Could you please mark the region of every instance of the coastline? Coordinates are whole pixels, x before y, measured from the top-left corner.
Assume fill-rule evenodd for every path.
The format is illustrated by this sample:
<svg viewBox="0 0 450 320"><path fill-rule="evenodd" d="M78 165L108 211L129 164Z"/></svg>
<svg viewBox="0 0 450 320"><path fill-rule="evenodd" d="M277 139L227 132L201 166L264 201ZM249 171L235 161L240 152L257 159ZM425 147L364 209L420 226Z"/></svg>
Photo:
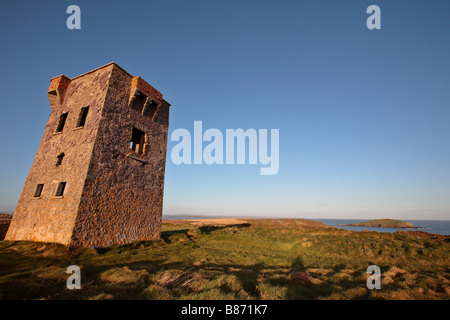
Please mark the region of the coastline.
<svg viewBox="0 0 450 320"><path fill-rule="evenodd" d="M294 217L282 217L244 216L236 216L226 215L214 216L210 215L206 216L198 215L163 215L163 221L170 219L203 219L213 219L217 218L226 219L301 219L320 222L329 226L351 231L361 232L369 227L353 226L342 226L345 224L350 224L360 222L362 219L326 219L316 218ZM389 228L371 227L370 231L393 233L397 231L420 230L430 233L445 235L450 235L450 220L409 220L421 229L395 228Z"/></svg>

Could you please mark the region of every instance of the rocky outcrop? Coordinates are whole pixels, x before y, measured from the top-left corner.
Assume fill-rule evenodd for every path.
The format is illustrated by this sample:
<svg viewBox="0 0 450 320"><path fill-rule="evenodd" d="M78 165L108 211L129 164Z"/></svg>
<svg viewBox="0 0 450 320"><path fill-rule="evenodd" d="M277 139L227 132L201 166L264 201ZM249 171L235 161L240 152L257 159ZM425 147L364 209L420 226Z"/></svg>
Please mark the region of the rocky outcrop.
<svg viewBox="0 0 450 320"><path fill-rule="evenodd" d="M3 240L9 227L11 221L12 215L11 213L0 213L0 240Z"/></svg>
<svg viewBox="0 0 450 320"><path fill-rule="evenodd" d="M403 221L398 220L386 219L379 219L377 220L372 220L359 223L345 224L342 225L345 226L351 226L368 227L372 227L391 228L401 228L418 229L422 229L419 227L415 226L411 223Z"/></svg>
<svg viewBox="0 0 450 320"><path fill-rule="evenodd" d="M388 224L361 224L358 223L354 224L343 224L343 226L353 226L370 227L389 228L406 228L419 229L421 228L413 225L409 226L410 225L405 225L397 224L399 225L393 224L394 225Z"/></svg>

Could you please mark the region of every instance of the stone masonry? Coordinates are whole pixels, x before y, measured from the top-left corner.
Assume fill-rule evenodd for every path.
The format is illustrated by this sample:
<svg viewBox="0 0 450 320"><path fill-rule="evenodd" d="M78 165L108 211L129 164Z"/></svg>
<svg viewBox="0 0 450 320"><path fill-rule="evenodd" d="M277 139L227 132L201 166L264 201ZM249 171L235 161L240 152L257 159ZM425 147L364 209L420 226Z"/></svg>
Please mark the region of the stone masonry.
<svg viewBox="0 0 450 320"><path fill-rule="evenodd" d="M108 245L155 239L160 236L169 114L170 104L163 99L162 94L142 79L131 75L115 63L111 63L71 79L61 75L52 79L48 92L51 110L44 134L15 211L5 240L22 240L61 243L68 246L103 247Z"/></svg>

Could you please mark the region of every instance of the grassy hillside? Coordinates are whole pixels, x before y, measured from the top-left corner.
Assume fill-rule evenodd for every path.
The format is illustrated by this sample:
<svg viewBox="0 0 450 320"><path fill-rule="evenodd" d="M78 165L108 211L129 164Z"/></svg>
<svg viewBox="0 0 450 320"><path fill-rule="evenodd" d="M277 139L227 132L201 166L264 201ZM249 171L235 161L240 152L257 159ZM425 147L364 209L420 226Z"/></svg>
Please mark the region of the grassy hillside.
<svg viewBox="0 0 450 320"><path fill-rule="evenodd" d="M333 228L313 228L302 220L280 220L251 220L240 226L196 226L186 223L164 223L161 240L136 243L96 250L83 248L70 250L61 245L40 243L0 241L0 299L347 299L448 299L450 295L450 244L446 238L418 237L407 233L399 234L368 232L354 232ZM366 288L367 266L377 264L383 273L381 290L371 291ZM65 288L67 278L66 269L71 264L81 266L82 289L70 291Z"/></svg>

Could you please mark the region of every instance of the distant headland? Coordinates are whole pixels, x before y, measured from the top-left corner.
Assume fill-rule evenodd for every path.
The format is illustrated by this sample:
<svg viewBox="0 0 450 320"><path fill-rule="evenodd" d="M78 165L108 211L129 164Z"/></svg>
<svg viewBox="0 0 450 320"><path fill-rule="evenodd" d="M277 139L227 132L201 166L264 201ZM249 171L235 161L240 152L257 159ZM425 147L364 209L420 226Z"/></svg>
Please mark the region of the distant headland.
<svg viewBox="0 0 450 320"><path fill-rule="evenodd" d="M380 219L370 220L358 223L344 224L341 226L351 226L370 227L393 228L403 228L422 229L419 227L415 226L411 223L399 220L390 219L386 218L387 219Z"/></svg>

